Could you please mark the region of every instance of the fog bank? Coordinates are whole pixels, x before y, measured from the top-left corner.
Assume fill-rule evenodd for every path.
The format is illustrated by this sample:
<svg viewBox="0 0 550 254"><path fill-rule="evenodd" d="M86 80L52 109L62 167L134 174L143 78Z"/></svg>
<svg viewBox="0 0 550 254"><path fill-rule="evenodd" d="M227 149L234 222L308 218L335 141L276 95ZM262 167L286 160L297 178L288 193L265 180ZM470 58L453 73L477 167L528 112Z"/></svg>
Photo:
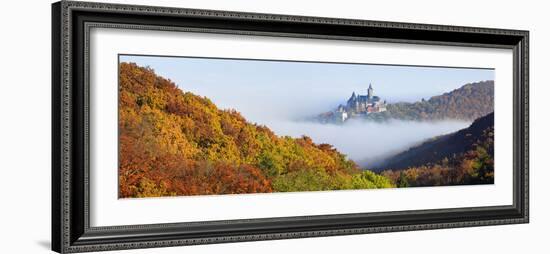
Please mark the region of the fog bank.
<svg viewBox="0 0 550 254"><path fill-rule="evenodd" d="M278 135L286 135L294 137L298 137L306 135L312 138L316 144L327 143L332 145L357 163L362 167L368 168L374 166L382 160L388 157L405 150L430 138L441 135L451 133L469 126L470 122L454 121L421 122L393 120L386 122L376 122L357 120L351 120L342 125L317 123L315 122L280 121L266 122L265 124Z"/></svg>

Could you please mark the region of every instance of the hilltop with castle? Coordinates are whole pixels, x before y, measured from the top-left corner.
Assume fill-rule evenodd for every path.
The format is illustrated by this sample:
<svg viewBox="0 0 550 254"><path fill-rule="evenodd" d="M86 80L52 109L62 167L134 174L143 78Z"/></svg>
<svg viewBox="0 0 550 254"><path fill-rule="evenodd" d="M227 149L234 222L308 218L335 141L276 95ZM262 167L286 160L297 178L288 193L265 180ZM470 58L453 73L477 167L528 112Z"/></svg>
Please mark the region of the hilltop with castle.
<svg viewBox="0 0 550 254"><path fill-rule="evenodd" d="M438 95L434 95L427 100L423 99L415 102L398 102L387 105L386 101L375 95L373 87L369 84L367 95L361 95L353 92L345 104L340 105L331 111L325 112L316 116L315 120L325 123L343 123L350 119L362 119L376 121L382 121L392 119L420 121L447 120L447 119L458 120L466 120L471 121L484 116L494 111L494 81L490 80L471 83L469 83L451 91Z"/></svg>
<svg viewBox="0 0 550 254"><path fill-rule="evenodd" d="M344 122L349 119L367 115L369 114L382 112L386 111L386 100L382 101L379 97L374 95L374 91L370 83L366 95L357 95L354 91L351 96L347 101L346 105L339 105L337 109L333 112L333 116L340 122Z"/></svg>

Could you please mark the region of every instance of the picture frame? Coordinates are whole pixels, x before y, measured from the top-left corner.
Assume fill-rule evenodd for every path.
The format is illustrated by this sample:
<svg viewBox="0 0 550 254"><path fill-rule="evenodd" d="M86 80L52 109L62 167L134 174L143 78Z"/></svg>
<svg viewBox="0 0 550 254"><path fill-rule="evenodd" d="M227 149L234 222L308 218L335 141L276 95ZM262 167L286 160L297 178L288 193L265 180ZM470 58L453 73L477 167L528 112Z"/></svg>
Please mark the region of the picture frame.
<svg viewBox="0 0 550 254"><path fill-rule="evenodd" d="M101 3L62 1L52 4L52 250L61 253L100 251L250 241L420 230L525 223L529 222L529 31L359 20L249 13ZM149 31L188 32L293 38L324 39L338 41L374 42L432 46L454 46L485 49L511 49L513 56L513 138L513 188L512 205L411 210L257 218L129 225L93 226L90 222L92 200L90 170L90 99L90 29L95 27Z"/></svg>

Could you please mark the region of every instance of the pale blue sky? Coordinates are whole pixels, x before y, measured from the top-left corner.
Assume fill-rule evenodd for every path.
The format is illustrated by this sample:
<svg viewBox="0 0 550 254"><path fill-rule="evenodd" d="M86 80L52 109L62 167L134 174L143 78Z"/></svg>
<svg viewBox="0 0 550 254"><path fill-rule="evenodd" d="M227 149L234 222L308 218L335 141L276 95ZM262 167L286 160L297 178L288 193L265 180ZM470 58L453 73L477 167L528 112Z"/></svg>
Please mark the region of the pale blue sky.
<svg viewBox="0 0 550 254"><path fill-rule="evenodd" d="M235 108L250 120L264 124L266 118L297 118L320 113L333 109L340 103L344 103L354 91L360 94L366 94L369 83L373 85L374 93L389 102L404 101L416 101L456 89L467 83L494 79L494 69L474 69L382 65L273 61L200 58L145 56L136 56L120 55L120 62L134 62L141 66L148 66L154 69L156 73L175 82L182 89L211 99L221 108Z"/></svg>

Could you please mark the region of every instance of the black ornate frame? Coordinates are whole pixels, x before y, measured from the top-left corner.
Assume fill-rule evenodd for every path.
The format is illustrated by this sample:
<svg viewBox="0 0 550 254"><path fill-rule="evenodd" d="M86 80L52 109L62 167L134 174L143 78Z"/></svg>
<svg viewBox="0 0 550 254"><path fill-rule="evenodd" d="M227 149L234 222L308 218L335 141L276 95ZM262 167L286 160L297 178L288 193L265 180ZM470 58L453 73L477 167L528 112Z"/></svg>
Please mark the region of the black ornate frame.
<svg viewBox="0 0 550 254"><path fill-rule="evenodd" d="M62 1L52 4L52 250L64 253L201 244L355 234L523 223L528 223L529 186L528 181L528 70L528 31L357 20L218 11L81 2ZM291 37L370 41L436 45L453 45L475 47L512 49L514 57L514 103L513 115L514 121L514 165L513 206L502 206L348 214L183 223L101 227L89 227L88 156L88 88L88 53L89 47L88 34L91 27L105 27L133 29L185 31Z"/></svg>

